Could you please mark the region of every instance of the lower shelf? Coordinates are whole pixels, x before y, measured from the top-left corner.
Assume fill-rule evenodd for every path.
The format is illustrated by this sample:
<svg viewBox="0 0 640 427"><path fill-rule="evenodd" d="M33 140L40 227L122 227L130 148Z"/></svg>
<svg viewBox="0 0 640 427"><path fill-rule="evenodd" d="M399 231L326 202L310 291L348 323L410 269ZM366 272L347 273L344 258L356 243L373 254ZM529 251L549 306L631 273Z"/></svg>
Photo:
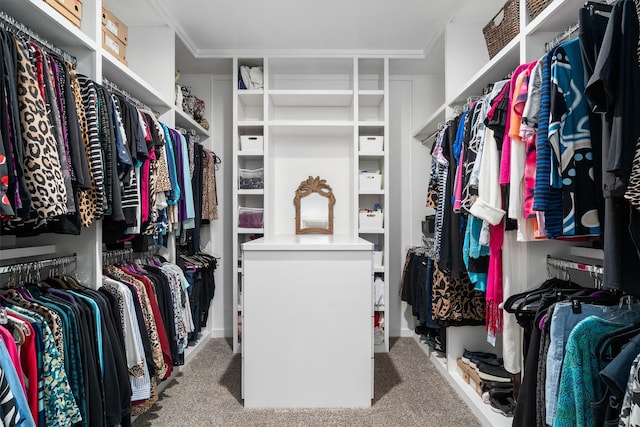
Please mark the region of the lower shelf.
<svg viewBox="0 0 640 427"><path fill-rule="evenodd" d="M446 356L442 353L434 351L427 345L420 341L419 337L414 336L420 347L427 355L436 367L442 376L446 378L450 384L467 405L472 413L476 416L483 425L489 427L511 427L513 419L502 415L493 411L490 406L484 403L481 398L470 385L465 382L463 378L459 375L455 366L453 372L450 373Z"/></svg>

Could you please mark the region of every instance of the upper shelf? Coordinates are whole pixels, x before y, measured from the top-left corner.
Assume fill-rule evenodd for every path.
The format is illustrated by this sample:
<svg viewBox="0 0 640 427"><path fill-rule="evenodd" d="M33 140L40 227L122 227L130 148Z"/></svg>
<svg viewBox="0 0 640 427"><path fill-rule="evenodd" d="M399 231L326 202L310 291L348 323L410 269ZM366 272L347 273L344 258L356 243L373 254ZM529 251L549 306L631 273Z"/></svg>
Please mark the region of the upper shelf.
<svg viewBox="0 0 640 427"><path fill-rule="evenodd" d="M351 106L353 102L353 90L270 90L269 96L274 106L293 107L340 107Z"/></svg>
<svg viewBox="0 0 640 427"><path fill-rule="evenodd" d="M175 125L181 127L188 129L193 129L201 136L206 138L210 137L210 131L205 129L190 116L180 109L174 107L175 115Z"/></svg>
<svg viewBox="0 0 640 427"><path fill-rule="evenodd" d="M97 51L97 43L83 31L75 26L69 21L61 17L61 15L44 1L40 0L2 0L1 5L1 9L29 28L37 29L38 34L56 46L64 50L71 50L68 48L83 48L93 51Z"/></svg>
<svg viewBox="0 0 640 427"><path fill-rule="evenodd" d="M444 122L446 115L446 110L447 104L443 104L433 113L428 117L426 121L421 124L414 132L413 137L421 141L426 139L435 134L438 128L438 124Z"/></svg>
<svg viewBox="0 0 640 427"><path fill-rule="evenodd" d="M171 103L164 99L158 91L130 69L109 53L103 50L102 57L103 75L121 89L129 93L137 99L151 108L157 109L161 114L171 109Z"/></svg>

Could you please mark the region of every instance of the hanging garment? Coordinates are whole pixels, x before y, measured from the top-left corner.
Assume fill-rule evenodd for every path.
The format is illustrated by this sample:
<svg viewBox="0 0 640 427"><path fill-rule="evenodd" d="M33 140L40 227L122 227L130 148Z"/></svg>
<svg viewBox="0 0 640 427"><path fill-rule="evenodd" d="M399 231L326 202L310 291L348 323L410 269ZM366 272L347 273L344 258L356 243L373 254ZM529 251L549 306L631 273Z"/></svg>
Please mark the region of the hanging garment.
<svg viewBox="0 0 640 427"><path fill-rule="evenodd" d="M55 141L51 132L50 124L45 113L45 106L41 94L37 89L37 79L32 65L29 59L28 46L22 41L15 39L18 64L18 95L22 136L25 142L25 161L24 165L25 179L31 195L32 209L39 218L50 218L67 213L67 195L62 175Z"/></svg>

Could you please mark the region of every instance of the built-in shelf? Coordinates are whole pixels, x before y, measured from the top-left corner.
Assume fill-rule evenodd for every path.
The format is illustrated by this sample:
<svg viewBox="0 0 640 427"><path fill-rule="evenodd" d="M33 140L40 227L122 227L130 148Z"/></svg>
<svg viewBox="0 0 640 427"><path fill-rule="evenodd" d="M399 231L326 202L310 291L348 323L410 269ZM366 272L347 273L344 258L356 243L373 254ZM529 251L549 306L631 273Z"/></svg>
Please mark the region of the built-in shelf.
<svg viewBox="0 0 640 427"><path fill-rule="evenodd" d="M604 249L598 249L587 247L575 246L571 246L569 251L572 256L588 258L599 260L604 260Z"/></svg>
<svg viewBox="0 0 640 427"><path fill-rule="evenodd" d="M244 105L249 106L259 106L263 105L264 90L260 89L254 90L238 90L238 95L239 99Z"/></svg>
<svg viewBox="0 0 640 427"><path fill-rule="evenodd" d="M359 120L356 124L360 127L362 132L362 127L382 127L386 126L384 121L376 120Z"/></svg>
<svg viewBox="0 0 640 427"><path fill-rule="evenodd" d="M465 84L461 85L457 94L447 100L447 105L450 106L464 104L469 96L475 96L482 95L484 88L488 85L505 78L520 64L520 44L521 37L518 35L512 40L497 54L471 78Z"/></svg>
<svg viewBox="0 0 640 427"><path fill-rule="evenodd" d="M4 247L0 248L0 260L8 260L24 258L35 257L46 255L51 255L56 253L56 245L42 245L40 246L25 247L13 248L6 248Z"/></svg>
<svg viewBox="0 0 640 427"><path fill-rule="evenodd" d="M238 228L238 234L264 234L264 229L262 228Z"/></svg>
<svg viewBox="0 0 640 427"><path fill-rule="evenodd" d="M384 234L384 228L359 228L359 234Z"/></svg>
<svg viewBox="0 0 640 427"><path fill-rule="evenodd" d="M481 398L470 385L465 382L458 372L451 372L448 368L447 359L443 353L436 351L421 341L417 335L413 336L420 347L439 372L450 384L484 426L499 427L511 427L514 418L504 416L492 410L490 405L484 403Z"/></svg>
<svg viewBox="0 0 640 427"><path fill-rule="evenodd" d="M249 204L258 204L265 207L264 229L237 228L238 224L236 218L232 248L236 262L242 255L242 244L251 235L280 235L290 229L287 224L291 198L282 194L292 175L308 174L307 170L320 170L313 175L331 175L327 178L342 194L353 200L347 205L341 205L336 223L342 234L358 226L357 216L342 206L350 206L358 212L361 204L389 206L388 193L383 190L358 192L358 176L360 169L389 171L388 97L388 59L384 58L263 58L234 58L232 74L236 85L238 67L250 61L250 66L263 66L266 89L255 91L233 89L234 101L233 181L237 178L239 168L265 168L264 191L260 192L233 189L233 209ZM388 252L390 242L383 227L376 229L362 229L362 238ZM379 136L385 141L383 149L373 152L359 152L359 136ZM244 135L260 135L264 137L263 151L241 151L240 137ZM243 266L234 262L233 286L234 298L242 291ZM233 339L234 352L241 351L238 325L234 320ZM385 343L375 346L376 351L388 351L388 327L385 331ZM373 268L377 274L387 274L388 267L376 264ZM385 280L385 305L389 307L388 286ZM388 177L385 173L380 188L388 188ZM384 312L388 319L388 307Z"/></svg>
<svg viewBox="0 0 640 427"><path fill-rule="evenodd" d="M347 107L353 104L353 90L271 90L268 93L274 107Z"/></svg>
<svg viewBox="0 0 640 427"><path fill-rule="evenodd" d="M264 155L264 151L257 151L245 150L243 151L239 151L238 150L237 155L241 157L263 157Z"/></svg>
<svg viewBox="0 0 640 427"><path fill-rule="evenodd" d="M362 107L376 107L380 105L384 99L384 90L363 90L358 92L359 106Z"/></svg>
<svg viewBox="0 0 640 427"><path fill-rule="evenodd" d="M260 120L239 120L238 123L238 127L242 128L253 127L263 127L265 123L264 121Z"/></svg>
<svg viewBox="0 0 640 427"><path fill-rule="evenodd" d="M93 51L98 50L98 43L79 28L72 24L69 20L65 19L52 7L45 2L40 0L2 0L2 10L31 29L37 30L38 34L54 45L60 47L78 47Z"/></svg>
<svg viewBox="0 0 640 427"><path fill-rule="evenodd" d="M373 158L380 157L384 157L385 153L383 151L371 152L365 152L361 151L357 153L359 157L375 157Z"/></svg>
<svg viewBox="0 0 640 427"><path fill-rule="evenodd" d="M426 139L435 134L438 129L438 124L444 122L446 117L446 112L447 104L443 104L437 109L428 117L426 121L421 124L414 132L413 137L421 141Z"/></svg>
<svg viewBox="0 0 640 427"><path fill-rule="evenodd" d="M586 2L579 0L555 0L544 9L538 16L528 23L523 32L529 36L536 33L550 33L564 31L569 25L578 22L578 15L577 10Z"/></svg>
<svg viewBox="0 0 640 427"><path fill-rule="evenodd" d="M210 131L204 128L198 123L189 115L180 109L175 106L175 125L187 129L187 130L192 129L196 131L196 133L206 138L210 137Z"/></svg>
<svg viewBox="0 0 640 427"><path fill-rule="evenodd" d="M103 76L123 90L133 95L137 99L151 108L158 110L159 113L163 113L172 108L172 104L168 101L153 87L128 67L121 62L108 52L102 49L102 58Z"/></svg>
<svg viewBox="0 0 640 427"><path fill-rule="evenodd" d="M264 189L238 189L238 195L264 195Z"/></svg>

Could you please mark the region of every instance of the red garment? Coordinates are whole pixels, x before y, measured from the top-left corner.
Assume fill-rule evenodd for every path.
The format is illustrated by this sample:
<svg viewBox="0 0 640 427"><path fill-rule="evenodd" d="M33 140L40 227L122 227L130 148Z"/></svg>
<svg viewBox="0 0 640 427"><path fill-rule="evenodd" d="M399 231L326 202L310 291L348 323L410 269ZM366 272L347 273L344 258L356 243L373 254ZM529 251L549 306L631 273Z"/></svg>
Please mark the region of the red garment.
<svg viewBox="0 0 640 427"><path fill-rule="evenodd" d="M23 376L23 371L17 347L12 334L5 326L0 325L0 339L2 339L7 349L12 362L15 368L22 386L23 390L26 396L26 389Z"/></svg>
<svg viewBox="0 0 640 427"><path fill-rule="evenodd" d="M26 396L28 404L34 420L37 426L38 420L38 378L39 380L37 357L35 343L35 332L29 322L21 316L12 312L9 316L20 320L24 322L29 332L25 334L25 338L24 342L20 347L19 352L22 370L20 375L21 381L24 377L26 380Z"/></svg>
<svg viewBox="0 0 640 427"><path fill-rule="evenodd" d="M490 254L486 296L486 330L494 336L503 331L503 313L501 308L499 307L503 300L502 253L502 249L504 238L504 218L497 226L490 225Z"/></svg>

